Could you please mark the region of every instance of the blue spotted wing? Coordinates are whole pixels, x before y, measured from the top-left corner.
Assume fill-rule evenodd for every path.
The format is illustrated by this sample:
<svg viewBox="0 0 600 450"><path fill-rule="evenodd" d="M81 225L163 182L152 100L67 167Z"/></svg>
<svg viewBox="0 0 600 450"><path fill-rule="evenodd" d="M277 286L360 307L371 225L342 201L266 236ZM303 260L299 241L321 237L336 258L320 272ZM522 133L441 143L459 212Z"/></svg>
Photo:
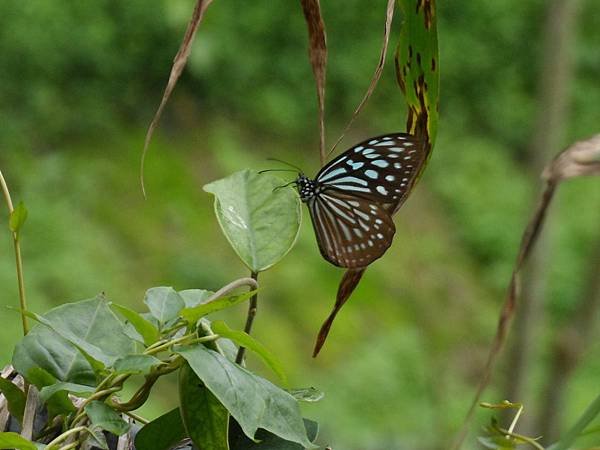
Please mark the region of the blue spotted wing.
<svg viewBox="0 0 600 450"><path fill-rule="evenodd" d="M349 149L322 168L315 178L316 194L307 201L320 250L324 258L333 264L342 267L355 269L365 267L381 256L391 244L395 231L392 215L406 198L414 183L424 160L420 145L413 135L398 133L368 139Z"/></svg>

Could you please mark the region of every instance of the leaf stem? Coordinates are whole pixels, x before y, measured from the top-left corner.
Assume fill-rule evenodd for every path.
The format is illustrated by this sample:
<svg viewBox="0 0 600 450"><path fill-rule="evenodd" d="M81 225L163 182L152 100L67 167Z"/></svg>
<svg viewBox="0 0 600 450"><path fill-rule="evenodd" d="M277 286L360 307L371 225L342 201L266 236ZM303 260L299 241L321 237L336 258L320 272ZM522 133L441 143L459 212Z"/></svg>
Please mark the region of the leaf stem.
<svg viewBox="0 0 600 450"><path fill-rule="evenodd" d="M72 435L83 431L87 431L87 428L84 426L79 426L74 428L73 428L66 431L47 444L47 448L51 450L53 445L54 446L68 438L68 437Z"/></svg>
<svg viewBox="0 0 600 450"><path fill-rule="evenodd" d="M18 233L12 231L15 256L16 268L18 284L19 295L23 334L26 335L29 331L29 326L27 318L23 311L27 311L27 306L23 270L23 266ZM13 213L14 209L9 190L1 171L0 172L0 185L9 211L9 215Z"/></svg>
<svg viewBox="0 0 600 450"><path fill-rule="evenodd" d="M249 306L244 330L247 334L251 333L253 322L257 312L258 302L258 295L256 292L251 298L249 302ZM244 357L245 351L245 347L240 347L237 354L236 359L236 364L242 364ZM258 273L253 271L251 274L251 279L254 280L255 284L258 285L257 281Z"/></svg>

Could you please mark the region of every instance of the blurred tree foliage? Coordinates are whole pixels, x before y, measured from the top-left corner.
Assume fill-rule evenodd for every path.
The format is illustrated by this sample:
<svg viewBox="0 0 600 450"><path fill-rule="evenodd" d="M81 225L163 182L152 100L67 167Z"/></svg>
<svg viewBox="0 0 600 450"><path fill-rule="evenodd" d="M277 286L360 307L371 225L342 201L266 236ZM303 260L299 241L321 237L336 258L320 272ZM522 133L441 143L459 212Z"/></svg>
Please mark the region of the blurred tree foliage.
<svg viewBox="0 0 600 450"><path fill-rule="evenodd" d="M97 0L89 3L58 0L0 1L0 163L17 197L26 201L31 216L23 232L26 278L34 308L90 296L102 290L122 296L115 301L137 305L147 285L214 288L230 280L232 270L245 274L241 266L232 268L232 255L220 236L211 211L211 199L199 189L200 184L246 166L265 168L264 156L276 156L303 165L309 173L317 168L316 96L307 57L306 28L299 3L258 0L246 3L214 1L200 28L191 58L150 151L146 175L151 194L144 204L137 189L137 165L145 128L158 102L194 2L190 0ZM353 449L428 448L450 439L448 434L460 421L494 329L497 312L534 192L539 188L523 165L536 107L540 33L545 0L489 2L438 1L441 62L441 134L422 185L400 215L396 243L384 260L374 266L342 315L322 359L312 362L309 357L313 335L330 305L340 273L319 260L311 230L305 222L298 245L286 262L263 278L275 292L263 300L257 321L257 338L273 341L276 354L283 355L297 383L317 385L328 393L326 400L308 411L320 418L335 448ZM326 105L329 139L334 140L364 92L377 61L386 5L349 0L323 2L330 54ZM546 340L581 293L592 240L597 239L600 208L577 208L581 196L600 206L598 179L568 182L561 190L550 230L556 249L551 261ZM600 2L587 0L575 50L576 82L572 85L567 142L598 132ZM404 109L390 62L374 96L345 143L370 135L404 128ZM575 379L566 411L577 414L597 387L600 349L596 343ZM11 304L16 292L8 234L0 246L1 304ZM16 314L0 310L2 361L7 361L19 327ZM544 380L544 355L538 355L536 378ZM396 374L393 380L382 379L383 368Z"/></svg>

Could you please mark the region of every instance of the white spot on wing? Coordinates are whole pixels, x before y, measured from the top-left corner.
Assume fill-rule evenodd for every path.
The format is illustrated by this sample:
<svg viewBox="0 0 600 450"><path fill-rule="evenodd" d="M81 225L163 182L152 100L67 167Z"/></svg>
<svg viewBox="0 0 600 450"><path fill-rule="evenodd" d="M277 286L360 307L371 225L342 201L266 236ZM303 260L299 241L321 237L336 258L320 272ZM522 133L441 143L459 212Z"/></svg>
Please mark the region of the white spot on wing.
<svg viewBox="0 0 600 450"><path fill-rule="evenodd" d="M384 160L375 160L377 161L373 161L372 164L379 167L384 168L389 166L389 162L388 162Z"/></svg>
<svg viewBox="0 0 600 450"><path fill-rule="evenodd" d="M364 172L366 176L372 179L377 179L378 177L378 172L377 172L374 170L369 169Z"/></svg>

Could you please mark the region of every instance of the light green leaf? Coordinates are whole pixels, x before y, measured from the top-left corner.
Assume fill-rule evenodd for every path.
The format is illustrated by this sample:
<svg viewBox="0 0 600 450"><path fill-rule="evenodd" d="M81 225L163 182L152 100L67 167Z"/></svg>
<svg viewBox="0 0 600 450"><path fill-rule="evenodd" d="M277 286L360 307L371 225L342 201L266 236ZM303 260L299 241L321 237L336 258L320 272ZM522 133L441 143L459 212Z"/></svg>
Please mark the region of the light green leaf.
<svg viewBox="0 0 600 450"><path fill-rule="evenodd" d="M11 231L15 233L18 237L23 226L26 220L28 215L28 211L25 207L23 202L19 202L18 204L10 214L9 219L9 227Z"/></svg>
<svg viewBox="0 0 600 450"><path fill-rule="evenodd" d="M208 303L200 304L194 307L181 309L180 316L189 323L187 324L194 324L201 318L207 315L233 306L248 300L258 291L256 290L237 295L226 296L213 300Z"/></svg>
<svg viewBox="0 0 600 450"><path fill-rule="evenodd" d="M215 212L219 223L225 235L235 251L246 266L255 273L266 270L284 257L294 244L298 234L301 218L301 210L298 195L290 188L275 189L286 183L280 179L268 174L260 174L249 170L245 170L203 186L204 190L215 195Z"/></svg>
<svg viewBox="0 0 600 450"><path fill-rule="evenodd" d="M177 317L181 309L185 307L185 302L177 292L171 287L157 287L147 290L144 301L148 306L152 316L156 318L160 324L162 326L171 320Z"/></svg>
<svg viewBox="0 0 600 450"><path fill-rule="evenodd" d="M245 436L238 423L232 420L229 434L230 450L302 450L305 448L298 443L287 441L275 435L264 430L258 430L256 437L257 443ZM318 434L319 425L312 420L304 419L304 424L308 438L311 442L315 441Z"/></svg>
<svg viewBox="0 0 600 450"><path fill-rule="evenodd" d="M24 393L20 388L10 381L4 378L0 377L0 391L5 397L10 414L21 423L23 417L26 401L26 397Z"/></svg>
<svg viewBox="0 0 600 450"><path fill-rule="evenodd" d="M124 306L112 303L112 308L117 310L135 329L142 337L145 345L149 346L157 341L160 337L158 329L149 321L143 317L137 312Z"/></svg>
<svg viewBox="0 0 600 450"><path fill-rule="evenodd" d="M114 365L115 373L124 374L146 374L150 372L152 368L162 363L160 359L150 355L138 354L133 354L131 355L127 355L117 360Z"/></svg>
<svg viewBox="0 0 600 450"><path fill-rule="evenodd" d="M113 364L116 359L124 354L133 353L135 349L135 343L124 333L124 325L109 308L109 304L104 297L100 295L93 299L62 305L53 309L48 313L42 316L28 311L23 312L28 316L46 326L76 347L86 358L96 372Z"/></svg>
<svg viewBox="0 0 600 450"><path fill-rule="evenodd" d="M308 448L316 447L308 440L301 416L298 404L291 395L264 379L253 374L244 368L230 361L220 354L201 345L180 348L178 351L187 361L198 377L237 421L247 436L253 438L260 427L286 440L296 442Z"/></svg>
<svg viewBox="0 0 600 450"><path fill-rule="evenodd" d="M82 397L94 392L95 388L91 386L84 385L66 382L60 382L47 386L43 387L40 392L40 397L44 403L55 394L62 391L74 394Z"/></svg>
<svg viewBox="0 0 600 450"><path fill-rule="evenodd" d="M287 378L284 372L283 367L279 360L261 343L256 340L248 334L242 331L234 330L228 327L226 323L222 321L216 321L211 324L212 331L217 334L226 338L228 338L240 346L244 347L260 356L266 365L277 374L283 384L287 386Z"/></svg>
<svg viewBox="0 0 600 450"><path fill-rule="evenodd" d="M86 405L84 409L90 420L93 428L100 428L118 436L119 436L125 433L129 430L130 426L119 414L105 403L100 401L92 401Z"/></svg>
<svg viewBox="0 0 600 450"><path fill-rule="evenodd" d="M229 412L200 380L187 363L181 367L179 374L179 392L181 416L188 435L200 450L229 450L228 438Z"/></svg>
<svg viewBox="0 0 600 450"><path fill-rule="evenodd" d="M178 292L184 301L186 308L193 307L206 302L206 300L215 293L207 290L199 289L189 289L187 290L183 290Z"/></svg>
<svg viewBox="0 0 600 450"><path fill-rule="evenodd" d="M320 400L324 397L325 393L313 387L308 387L310 388L305 388L291 389L287 391L295 398L300 401L308 402L308 403L321 401Z"/></svg>
<svg viewBox="0 0 600 450"><path fill-rule="evenodd" d="M136 450L168 450L175 446L180 441L186 437L186 432L181 417L179 408L175 408L167 413L162 415L144 426L136 435L135 440L135 446Z"/></svg>
<svg viewBox="0 0 600 450"><path fill-rule="evenodd" d="M22 437L18 434L14 432L0 432L0 449L6 449L29 450L37 450L37 447L30 441Z"/></svg>

